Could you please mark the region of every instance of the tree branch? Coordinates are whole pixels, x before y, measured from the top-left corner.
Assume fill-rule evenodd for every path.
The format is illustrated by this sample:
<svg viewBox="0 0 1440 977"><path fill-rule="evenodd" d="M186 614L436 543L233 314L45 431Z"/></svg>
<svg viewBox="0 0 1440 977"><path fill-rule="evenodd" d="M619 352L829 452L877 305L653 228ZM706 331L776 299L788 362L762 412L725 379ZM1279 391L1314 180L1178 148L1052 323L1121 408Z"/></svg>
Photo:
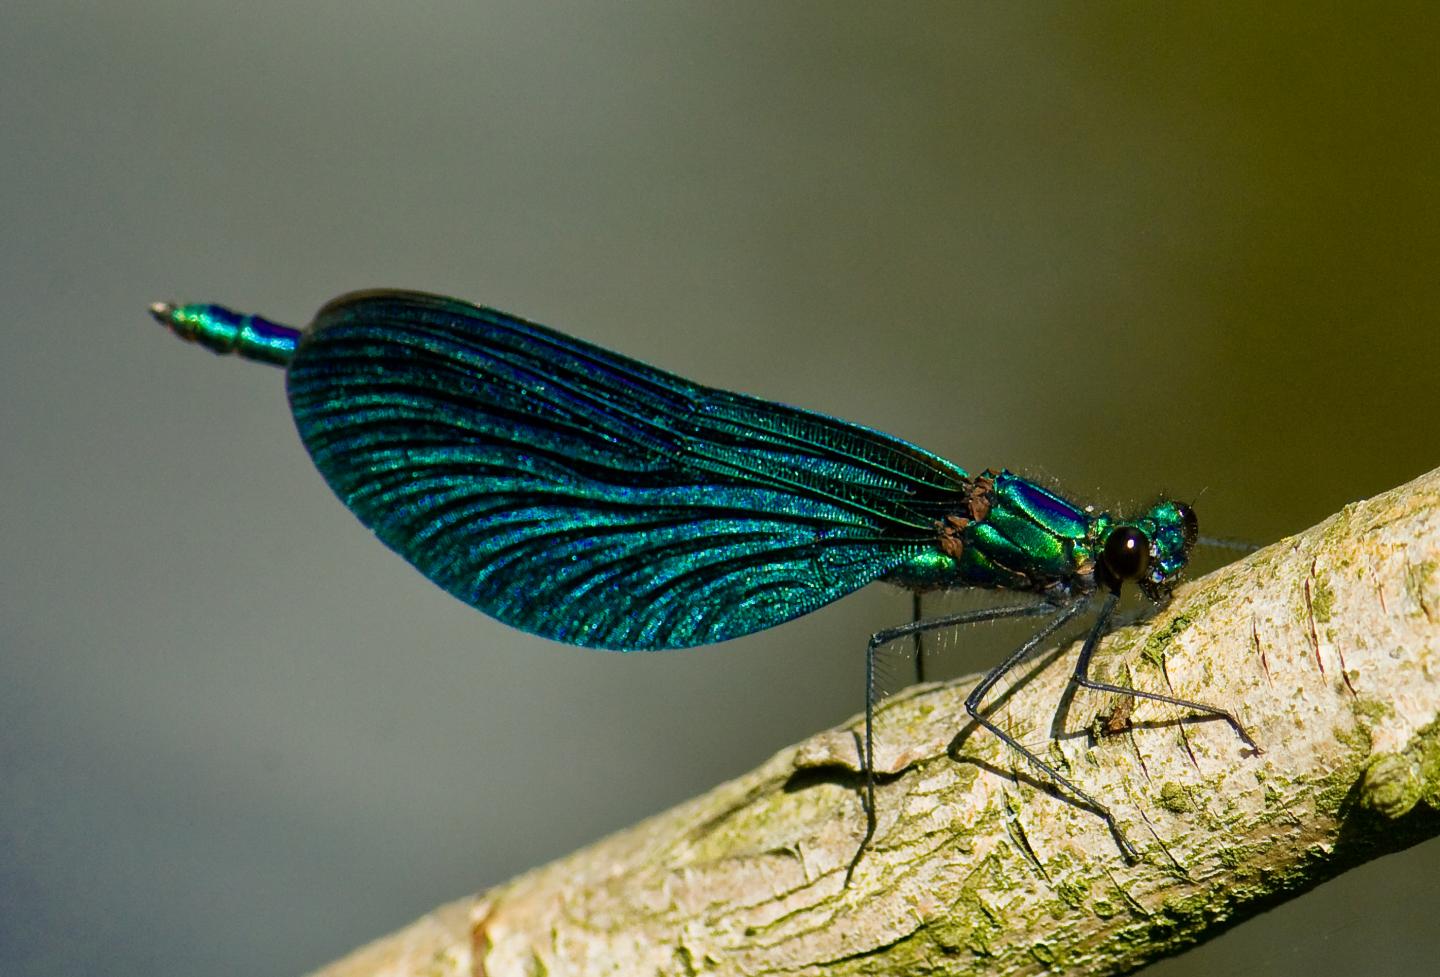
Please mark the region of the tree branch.
<svg viewBox="0 0 1440 977"><path fill-rule="evenodd" d="M847 889L841 883L865 821L860 804L856 720L783 751L747 776L472 899L460 901L318 973L321 977L552 974L850 974L855 973L1120 974L1197 943L1357 864L1440 833L1440 469L1188 585L1150 621L1112 633L1097 655L1093 676L1234 709L1264 752L1249 751L1224 722L1179 721L1174 707L1080 691L1057 713L1071 665L1058 655L1034 664L990 714L1114 810L1142 857L1128 866L1100 818L1039 785L993 737L962 722L964 696L976 679L919 688L888 702L879 714L877 766L883 773L876 838Z"/></svg>

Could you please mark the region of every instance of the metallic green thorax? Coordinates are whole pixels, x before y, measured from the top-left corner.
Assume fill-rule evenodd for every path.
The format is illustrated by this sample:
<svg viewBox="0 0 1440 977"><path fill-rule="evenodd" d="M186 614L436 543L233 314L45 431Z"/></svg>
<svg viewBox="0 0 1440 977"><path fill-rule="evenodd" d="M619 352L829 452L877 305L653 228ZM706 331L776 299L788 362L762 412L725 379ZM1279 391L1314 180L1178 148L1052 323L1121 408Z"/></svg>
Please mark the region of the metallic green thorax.
<svg viewBox="0 0 1440 977"><path fill-rule="evenodd" d="M937 526L937 548L918 555L886 576L887 581L912 589L945 589L965 586L1038 592L1094 590L1096 561L1111 531L1130 526L1144 533L1150 544L1150 567L1140 584L1148 591L1169 586L1185 565L1188 557L1182 511L1175 502L1161 502L1136 519L1117 519L1106 512L1094 514L1007 470L978 476L969 511Z"/></svg>

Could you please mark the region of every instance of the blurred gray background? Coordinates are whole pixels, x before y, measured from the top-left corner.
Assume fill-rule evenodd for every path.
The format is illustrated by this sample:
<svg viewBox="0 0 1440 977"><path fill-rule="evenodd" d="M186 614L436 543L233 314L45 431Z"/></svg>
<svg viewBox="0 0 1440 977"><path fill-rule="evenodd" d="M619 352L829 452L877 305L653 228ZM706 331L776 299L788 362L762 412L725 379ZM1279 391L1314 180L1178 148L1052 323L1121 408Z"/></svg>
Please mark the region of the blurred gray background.
<svg viewBox="0 0 1440 977"><path fill-rule="evenodd" d="M1440 20L1430 5L1209 4L1200 12L1131 5L609 4L9 0L0 16L0 660L0 975L297 975L466 892L496 883L703 790L859 709L864 636L909 614L907 597L878 587L790 625L721 647L647 657L580 651L514 632L453 601L373 540L329 492L296 440L278 371L215 358L164 335L144 313L154 299L217 300L299 325L337 292L387 284L456 294L515 311L706 382L831 412L907 437L972 468L1006 466L1062 484L1074 497L1123 508L1165 491L1195 500L1206 531L1268 542L1440 464ZM1370 865L1149 974L1425 973L1439 952L1440 848L1432 843ZM1003 651L1012 633L977 631L948 642L946 675L979 669Z"/></svg>

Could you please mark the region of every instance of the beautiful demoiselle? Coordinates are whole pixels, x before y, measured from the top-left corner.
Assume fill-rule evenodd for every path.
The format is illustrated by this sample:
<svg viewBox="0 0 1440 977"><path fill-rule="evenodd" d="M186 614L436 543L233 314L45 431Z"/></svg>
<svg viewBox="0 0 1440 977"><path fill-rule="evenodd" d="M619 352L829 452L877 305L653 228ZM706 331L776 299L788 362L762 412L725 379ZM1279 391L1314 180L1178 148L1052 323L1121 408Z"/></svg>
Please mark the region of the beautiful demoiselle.
<svg viewBox="0 0 1440 977"><path fill-rule="evenodd" d="M704 387L521 319L454 299L410 292L368 290L327 303L304 332L213 305L153 305L153 316L176 334L213 350L285 366L290 403L301 438L330 487L367 527L432 581L463 601L521 630L575 645L616 650L673 649L720 642L798 618L877 579L919 592L969 587L1023 593L1027 600L882 629L867 644L864 753L866 830L849 873L875 833L874 723L876 650L891 641L931 630L1005 618L1048 617L1046 624L983 678L965 701L971 717L1107 823L1127 857L1135 854L1110 810L985 716L983 701L1000 680L1052 635L1102 598L1071 677L1075 685L1167 703L1228 722L1248 744L1250 739L1232 713L1213 706L1089 679L1088 666L1128 581L1159 602L1185 566L1199 529L1191 507L1163 500L1132 519L1094 513L1006 470L973 474L904 440L817 413Z"/></svg>

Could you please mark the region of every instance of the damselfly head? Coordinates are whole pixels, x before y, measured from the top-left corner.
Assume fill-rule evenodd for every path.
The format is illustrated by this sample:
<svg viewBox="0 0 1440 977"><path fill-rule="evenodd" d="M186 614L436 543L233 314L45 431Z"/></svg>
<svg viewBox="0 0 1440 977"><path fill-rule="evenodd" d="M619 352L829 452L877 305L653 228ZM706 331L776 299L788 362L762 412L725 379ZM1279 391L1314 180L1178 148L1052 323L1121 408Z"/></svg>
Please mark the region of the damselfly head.
<svg viewBox="0 0 1440 977"><path fill-rule="evenodd" d="M1102 585L1117 590L1122 583L1133 580L1148 599L1158 602L1166 598L1189 560L1190 552L1198 538L1198 521L1193 509L1184 503L1164 501L1154 506L1142 517L1116 524L1107 534L1102 545L1096 573Z"/></svg>

